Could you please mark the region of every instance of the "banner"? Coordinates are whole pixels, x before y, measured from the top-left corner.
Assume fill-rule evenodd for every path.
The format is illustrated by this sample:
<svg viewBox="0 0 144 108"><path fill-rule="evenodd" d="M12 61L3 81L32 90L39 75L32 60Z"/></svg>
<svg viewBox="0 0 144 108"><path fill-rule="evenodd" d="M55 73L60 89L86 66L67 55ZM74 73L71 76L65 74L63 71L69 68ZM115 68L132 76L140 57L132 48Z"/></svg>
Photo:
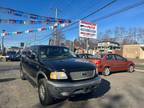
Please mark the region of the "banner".
<svg viewBox="0 0 144 108"><path fill-rule="evenodd" d="M1 33L1 36L16 35L18 35L26 33L40 32L50 30L52 30L56 28L59 29L59 28L67 26L69 24L58 24L56 25L47 27L43 27L35 29L31 29L23 31L9 32L7 32Z"/></svg>
<svg viewBox="0 0 144 108"><path fill-rule="evenodd" d="M38 15L25 12L13 9L2 7L0 7L0 12L10 14L16 16L29 18L35 20L44 20L49 22L53 22L66 23L71 23L71 21L67 19L57 19L50 17L42 16Z"/></svg>
<svg viewBox="0 0 144 108"><path fill-rule="evenodd" d="M89 38L95 38L96 40L97 36L97 25L89 22L81 21L79 23L79 35L80 37Z"/></svg>
<svg viewBox="0 0 144 108"><path fill-rule="evenodd" d="M42 21L28 20L22 20L8 19L0 19L0 25L1 23L10 24L25 24L23 25L30 24L50 24L53 22L46 20L47 21L40 20ZM63 24L64 26L66 22L58 22L58 24Z"/></svg>

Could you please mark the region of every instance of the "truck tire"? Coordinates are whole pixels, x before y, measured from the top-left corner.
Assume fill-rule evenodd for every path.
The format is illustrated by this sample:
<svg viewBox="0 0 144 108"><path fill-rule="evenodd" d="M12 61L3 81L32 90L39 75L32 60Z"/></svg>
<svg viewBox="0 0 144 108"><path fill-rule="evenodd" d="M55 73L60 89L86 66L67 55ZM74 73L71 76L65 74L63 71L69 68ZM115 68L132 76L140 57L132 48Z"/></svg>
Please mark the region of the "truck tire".
<svg viewBox="0 0 144 108"><path fill-rule="evenodd" d="M110 71L109 67L105 67L104 71L101 73L105 76L109 76L111 72Z"/></svg>
<svg viewBox="0 0 144 108"><path fill-rule="evenodd" d="M22 80L26 80L26 75L24 74L22 66L20 66L20 77Z"/></svg>
<svg viewBox="0 0 144 108"><path fill-rule="evenodd" d="M43 78L39 80L38 87L38 92L40 103L44 106L46 106L54 103L54 99L50 93L48 87L47 80L44 78Z"/></svg>

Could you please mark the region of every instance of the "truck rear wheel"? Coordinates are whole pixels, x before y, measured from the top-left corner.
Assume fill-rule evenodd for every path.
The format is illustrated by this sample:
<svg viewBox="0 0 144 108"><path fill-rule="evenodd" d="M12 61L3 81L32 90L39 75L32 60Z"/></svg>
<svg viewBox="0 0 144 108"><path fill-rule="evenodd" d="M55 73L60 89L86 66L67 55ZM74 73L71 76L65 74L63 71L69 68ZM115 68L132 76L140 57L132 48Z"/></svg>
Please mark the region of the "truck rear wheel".
<svg viewBox="0 0 144 108"><path fill-rule="evenodd" d="M38 89L39 99L41 104L45 106L48 105L53 104L54 103L54 99L50 93L48 87L47 80L44 78L39 80Z"/></svg>

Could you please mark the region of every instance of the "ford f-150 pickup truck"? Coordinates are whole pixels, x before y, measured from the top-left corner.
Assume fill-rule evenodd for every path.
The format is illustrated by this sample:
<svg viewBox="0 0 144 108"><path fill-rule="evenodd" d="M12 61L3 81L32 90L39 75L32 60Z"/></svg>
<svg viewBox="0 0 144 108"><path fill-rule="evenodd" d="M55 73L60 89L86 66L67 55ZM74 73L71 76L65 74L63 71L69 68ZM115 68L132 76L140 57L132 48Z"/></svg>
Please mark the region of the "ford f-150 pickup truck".
<svg viewBox="0 0 144 108"><path fill-rule="evenodd" d="M34 82L34 83L38 89L39 98L42 105L46 105L51 104L53 103L55 99L59 99L68 97L72 95L78 94L89 93L93 91L100 84L101 80L96 70L96 66L86 60L81 59L76 57L73 52L71 52L68 48L60 46L37 45L36 45L24 49L22 52L21 56L20 69L20 76L22 80L27 79L29 79Z"/></svg>

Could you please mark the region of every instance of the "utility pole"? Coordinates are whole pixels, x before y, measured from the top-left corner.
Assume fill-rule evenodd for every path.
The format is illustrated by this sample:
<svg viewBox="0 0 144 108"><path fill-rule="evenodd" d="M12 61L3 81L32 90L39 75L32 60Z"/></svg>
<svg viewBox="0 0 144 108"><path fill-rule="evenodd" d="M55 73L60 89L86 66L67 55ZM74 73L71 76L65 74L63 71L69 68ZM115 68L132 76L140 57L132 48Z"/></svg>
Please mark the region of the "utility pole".
<svg viewBox="0 0 144 108"><path fill-rule="evenodd" d="M4 36L2 36L1 41L1 46L2 54L3 56L5 52L4 43ZM6 32L4 31L6 30L2 30L2 33Z"/></svg>
<svg viewBox="0 0 144 108"><path fill-rule="evenodd" d="M57 30L58 22L55 22L53 26L54 37L53 38L53 44L56 45L57 43ZM62 11L57 8L52 9L55 11L55 19L59 18L58 17L58 12L60 12Z"/></svg>
<svg viewBox="0 0 144 108"><path fill-rule="evenodd" d="M85 46L84 44L86 51L86 53L88 53L89 47L89 38L85 38L84 36L83 40L84 38Z"/></svg>
<svg viewBox="0 0 144 108"><path fill-rule="evenodd" d="M55 7L55 19L57 19L58 11L57 7L56 9Z"/></svg>
<svg viewBox="0 0 144 108"><path fill-rule="evenodd" d="M34 34L34 45L36 45L36 31Z"/></svg>

